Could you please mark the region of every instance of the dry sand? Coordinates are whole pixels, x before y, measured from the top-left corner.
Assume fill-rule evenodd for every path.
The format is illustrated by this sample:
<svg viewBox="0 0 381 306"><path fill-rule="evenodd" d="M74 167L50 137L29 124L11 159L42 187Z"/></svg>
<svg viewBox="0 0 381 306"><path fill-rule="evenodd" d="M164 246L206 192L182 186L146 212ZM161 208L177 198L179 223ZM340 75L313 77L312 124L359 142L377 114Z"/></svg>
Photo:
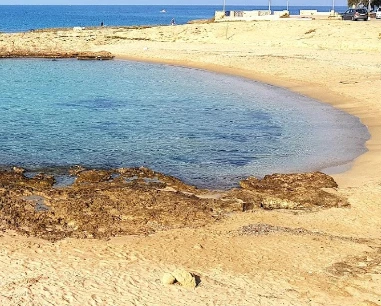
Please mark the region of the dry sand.
<svg viewBox="0 0 381 306"><path fill-rule="evenodd" d="M381 145L381 102L381 21L363 22L281 20L270 22L207 24L128 29L124 28L104 28L76 31L50 31L20 34L0 34L0 52L15 51L46 52L57 50L66 52L81 51L110 51L119 58L164 63L194 67L247 77L286 88L331 104L359 117L369 129L371 137L367 144L369 151L355 160L350 170L333 176L339 184L338 192L348 198L352 207L323 210L311 213L301 213L289 211L257 211L233 214L228 219L203 228L172 230L148 236L134 236L114 238L108 241L67 239L54 243L5 232L0 238L0 304L5 305L381 305ZM201 281L196 289L188 290L177 285L163 286L160 280L164 273L178 268L183 268L199 276ZM267 224L279 227L268 227L256 234L241 234L238 229L249 224Z"/></svg>

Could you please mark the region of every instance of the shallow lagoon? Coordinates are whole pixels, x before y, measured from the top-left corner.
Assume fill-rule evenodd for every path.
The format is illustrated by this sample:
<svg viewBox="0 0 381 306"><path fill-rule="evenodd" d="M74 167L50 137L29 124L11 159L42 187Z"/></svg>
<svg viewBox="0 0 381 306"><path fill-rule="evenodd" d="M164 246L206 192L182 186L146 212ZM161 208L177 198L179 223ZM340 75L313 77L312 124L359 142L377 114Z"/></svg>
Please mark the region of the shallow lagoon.
<svg viewBox="0 0 381 306"><path fill-rule="evenodd" d="M104 168L143 166L178 177L187 182L201 187L224 188L235 186L239 179L250 175L261 176L275 172L307 171L316 170L347 163L365 151L365 142L369 137L366 127L361 124L358 119L332 107L282 89L240 78L187 68L122 61L93 62L68 60L25 60L0 60L0 63L0 154L0 166L19 165L35 171L49 167L67 167L77 164L89 167Z"/></svg>

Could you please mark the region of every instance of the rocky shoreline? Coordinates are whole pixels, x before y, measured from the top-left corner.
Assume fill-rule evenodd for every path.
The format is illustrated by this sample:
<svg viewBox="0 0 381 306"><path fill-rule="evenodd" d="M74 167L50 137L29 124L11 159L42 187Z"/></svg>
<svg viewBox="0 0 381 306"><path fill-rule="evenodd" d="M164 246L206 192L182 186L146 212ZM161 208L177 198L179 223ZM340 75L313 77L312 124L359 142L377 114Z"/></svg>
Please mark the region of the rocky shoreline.
<svg viewBox="0 0 381 306"><path fill-rule="evenodd" d="M320 172L299 174L279 174L269 175L260 180L252 177L240 182L240 187L221 192L201 189L188 185L177 179L143 167L106 170L85 169L81 167L72 167L70 173L74 178L74 184L62 187L54 187L55 177L41 173L31 177L26 176L24 168L16 168L0 171L0 206L1 226L3 230L11 229L23 234L35 236L54 241L68 237L83 238L108 238L121 235L151 234L158 231L188 227L200 227L222 219L232 212L242 212L263 209L269 210L278 209L308 212L326 208L350 206L347 201L333 192L337 185L331 177Z"/></svg>
<svg viewBox="0 0 381 306"><path fill-rule="evenodd" d="M332 178L322 173L286 174L277 174L266 176L261 180L251 177L240 182L240 187L225 191L202 190L186 184L175 178L144 168L101 170L74 167L69 171L75 181L71 186L55 187L55 177L42 172L32 177L26 176L24 169L15 167L11 170L0 170L0 214L2 218L1 228L15 230L22 234L35 236L54 241L67 237L84 238L107 238L120 235L150 234L158 231L188 227L200 227L222 219L233 212L280 209L306 212L333 207L344 207L349 205L347 201L333 192L338 186ZM86 41L102 38L106 40L119 40L124 37L115 34L121 29L54 29L13 35L3 34L3 40L8 41L8 45L0 49L0 58L44 58L51 59L74 58L81 60L113 60L115 55L108 51L77 51L86 49ZM79 39L82 46L73 50L66 48L57 48L57 43ZM36 47L34 39L40 37L55 40L56 47ZM144 27L133 27L122 30L129 31L152 30ZM28 44L21 44L22 40Z"/></svg>
<svg viewBox="0 0 381 306"><path fill-rule="evenodd" d="M89 51L81 52L62 52L58 51L52 52L38 52L20 51L14 50L16 51L0 51L0 58L37 58L58 59L71 58L75 58L79 60L111 60L115 57L112 53L104 51L94 52Z"/></svg>

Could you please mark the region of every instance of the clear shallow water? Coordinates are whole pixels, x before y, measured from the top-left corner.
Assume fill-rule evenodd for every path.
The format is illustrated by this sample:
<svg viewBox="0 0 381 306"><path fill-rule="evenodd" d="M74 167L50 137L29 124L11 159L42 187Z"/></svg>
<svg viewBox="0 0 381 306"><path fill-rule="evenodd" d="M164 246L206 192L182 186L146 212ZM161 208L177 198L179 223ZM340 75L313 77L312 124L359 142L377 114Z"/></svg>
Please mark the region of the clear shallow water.
<svg viewBox="0 0 381 306"><path fill-rule="evenodd" d="M0 13L1 17L0 32L13 32L28 31L34 29L83 26L84 27L99 26L102 20L106 26L156 25L169 25L172 18L175 18L177 24L184 24L191 20L200 19L208 19L213 18L216 10L222 10L222 6L223 0L220 6L201 5L65 5L0 5ZM327 12L331 10L332 6L289 6L290 14L299 14L300 9L314 9ZM269 6L240 6L227 3L226 10L267 10ZM286 1L284 1L285 6L272 6L272 10L282 10L286 9ZM344 12L347 7L336 7L336 11L340 12ZM164 8L167 13L160 13Z"/></svg>
<svg viewBox="0 0 381 306"><path fill-rule="evenodd" d="M146 166L158 171L178 177L189 183L202 187L225 188L236 185L239 179L250 175L261 176L275 172L307 171L320 169L348 162L365 151L364 143L369 137L368 132L358 119L333 108L282 89L244 79L194 69L123 61L112 61L34 60L0 60L0 166L18 165L32 170L50 167L67 167L76 164L97 168Z"/></svg>

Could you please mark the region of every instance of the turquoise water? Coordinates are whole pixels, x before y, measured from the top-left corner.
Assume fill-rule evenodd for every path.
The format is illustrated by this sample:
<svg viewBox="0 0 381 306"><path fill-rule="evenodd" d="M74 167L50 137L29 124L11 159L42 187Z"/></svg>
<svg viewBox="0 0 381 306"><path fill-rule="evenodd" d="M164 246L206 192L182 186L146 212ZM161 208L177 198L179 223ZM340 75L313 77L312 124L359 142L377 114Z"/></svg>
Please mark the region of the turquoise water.
<svg viewBox="0 0 381 306"><path fill-rule="evenodd" d="M239 179L250 175L261 176L275 172L305 171L316 170L349 162L365 151L364 143L369 137L367 130L358 119L326 105L282 89L240 78L187 68L123 61L29 60L8 60L0 60L0 166L5 167L15 165L37 170L53 167L68 167L76 164L99 168L143 166L178 177L189 183L202 187L223 188L235 186Z"/></svg>

